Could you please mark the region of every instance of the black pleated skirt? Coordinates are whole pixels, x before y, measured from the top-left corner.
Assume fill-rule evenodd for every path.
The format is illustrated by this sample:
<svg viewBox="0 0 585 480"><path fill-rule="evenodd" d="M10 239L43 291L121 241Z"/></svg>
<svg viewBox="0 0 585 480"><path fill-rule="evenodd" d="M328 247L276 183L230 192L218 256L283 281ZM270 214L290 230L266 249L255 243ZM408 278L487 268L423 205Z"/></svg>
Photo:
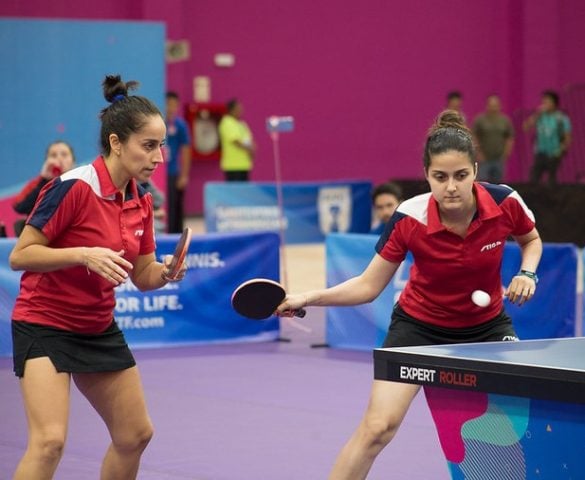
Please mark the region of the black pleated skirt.
<svg viewBox="0 0 585 480"><path fill-rule="evenodd" d="M48 356L58 372L81 373L90 373L116 371L129 368L137 364L125 340L123 333L119 328L115 321L103 332L98 334L81 334L47 326L19 321L12 321L13 356L14 372L16 376L23 377L25 372L25 363L27 359Z"/></svg>

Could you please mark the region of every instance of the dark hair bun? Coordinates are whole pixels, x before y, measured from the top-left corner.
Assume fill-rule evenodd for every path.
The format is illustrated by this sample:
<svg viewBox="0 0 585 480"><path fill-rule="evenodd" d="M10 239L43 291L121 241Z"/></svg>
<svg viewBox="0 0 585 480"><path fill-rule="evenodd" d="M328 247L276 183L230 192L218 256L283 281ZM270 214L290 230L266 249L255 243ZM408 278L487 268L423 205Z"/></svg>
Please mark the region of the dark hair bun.
<svg viewBox="0 0 585 480"><path fill-rule="evenodd" d="M464 118L462 114L455 110L445 110L439 114L429 131L429 136L432 136L440 131L444 129L455 129L465 133L471 135L471 131L467 126Z"/></svg>
<svg viewBox="0 0 585 480"><path fill-rule="evenodd" d="M130 90L134 90L138 87L139 83L135 81L123 82L120 75L107 75L104 80L102 84L103 88L104 97L107 101L111 103L118 99L119 96L127 97Z"/></svg>
<svg viewBox="0 0 585 480"><path fill-rule="evenodd" d="M441 128L453 128L466 130L467 128L465 121L463 117L458 111L452 110L446 110L442 112L437 118L434 126L436 129Z"/></svg>

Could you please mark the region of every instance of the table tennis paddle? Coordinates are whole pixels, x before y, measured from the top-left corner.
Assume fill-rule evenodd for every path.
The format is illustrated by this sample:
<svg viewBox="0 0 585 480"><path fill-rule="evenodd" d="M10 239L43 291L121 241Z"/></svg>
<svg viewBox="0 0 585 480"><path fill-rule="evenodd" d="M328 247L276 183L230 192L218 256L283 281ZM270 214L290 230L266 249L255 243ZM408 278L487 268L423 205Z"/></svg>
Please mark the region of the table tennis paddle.
<svg viewBox="0 0 585 480"><path fill-rule="evenodd" d="M244 282L237 287L233 292L231 300L232 306L236 312L250 319L259 320L265 319L273 315L280 303L285 299L286 295L285 289L278 282L268 279L260 278L256 278ZM305 317L306 311L302 308L295 311L294 315L300 318Z"/></svg>
<svg viewBox="0 0 585 480"><path fill-rule="evenodd" d="M192 229L188 227L185 227L177 244L175 248L171 262L168 268L168 273L166 276L170 279L174 279L177 275L181 268L183 264L190 245L192 234Z"/></svg>

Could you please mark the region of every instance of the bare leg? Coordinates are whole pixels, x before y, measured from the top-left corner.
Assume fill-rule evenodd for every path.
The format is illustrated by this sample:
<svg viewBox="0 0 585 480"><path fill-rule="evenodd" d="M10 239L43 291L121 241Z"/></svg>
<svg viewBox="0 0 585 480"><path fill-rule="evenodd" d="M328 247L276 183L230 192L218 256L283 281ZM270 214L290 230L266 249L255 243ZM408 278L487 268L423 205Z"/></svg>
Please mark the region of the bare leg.
<svg viewBox="0 0 585 480"><path fill-rule="evenodd" d="M329 476L329 480L356 480L365 479L376 457L387 444L392 440L420 387L416 385L374 380L368 406L360 424L340 453Z"/></svg>
<svg viewBox="0 0 585 480"><path fill-rule="evenodd" d="M50 480L53 476L63 453L67 431L69 407L70 376L66 373L57 373L48 356L26 360L25 374L20 381L21 390L24 402L28 425L28 442L27 449L14 474L14 480Z"/></svg>
<svg viewBox="0 0 585 480"><path fill-rule="evenodd" d="M142 385L137 367L133 367L128 369L116 372L80 374L74 374L74 380L79 389L100 415L106 424L112 440L104 458L101 471L101 480L130 480L136 478L142 453L153 436L153 427L147 411Z"/></svg>

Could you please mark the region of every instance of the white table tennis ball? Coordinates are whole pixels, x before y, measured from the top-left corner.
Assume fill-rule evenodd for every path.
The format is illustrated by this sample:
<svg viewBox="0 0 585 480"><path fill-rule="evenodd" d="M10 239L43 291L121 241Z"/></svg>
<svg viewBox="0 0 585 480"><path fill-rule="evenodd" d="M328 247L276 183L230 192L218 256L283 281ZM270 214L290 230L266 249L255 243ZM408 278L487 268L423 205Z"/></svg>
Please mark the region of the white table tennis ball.
<svg viewBox="0 0 585 480"><path fill-rule="evenodd" d="M471 298L474 304L480 307L486 307L490 304L491 298L490 300L490 296L487 292L480 290L476 290L472 292Z"/></svg>

